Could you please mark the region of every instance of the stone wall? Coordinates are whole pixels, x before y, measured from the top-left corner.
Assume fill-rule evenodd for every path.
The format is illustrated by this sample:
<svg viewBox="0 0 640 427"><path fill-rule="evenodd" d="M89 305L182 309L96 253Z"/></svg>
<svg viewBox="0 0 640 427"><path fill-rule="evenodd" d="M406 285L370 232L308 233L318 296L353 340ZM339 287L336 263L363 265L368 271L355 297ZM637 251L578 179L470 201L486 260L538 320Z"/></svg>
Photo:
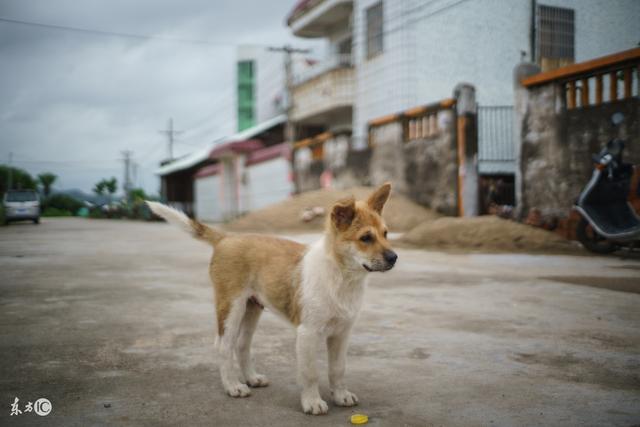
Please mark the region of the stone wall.
<svg viewBox="0 0 640 427"><path fill-rule="evenodd" d="M618 137L626 140L625 162L640 164L640 100L636 97L629 99L567 110L564 105L562 89L560 84L552 82L529 88L519 86L520 77L535 74L537 70L529 64L522 64L516 71L516 140L521 141L518 156L518 172L516 176L516 193L519 215L524 218L532 208L537 208L545 216L567 217L580 192L589 179L593 169L592 154L597 153L610 139ZM625 122L617 128L611 125L611 116L616 112L622 112L626 118Z"/></svg>
<svg viewBox="0 0 640 427"><path fill-rule="evenodd" d="M400 126L394 123L376 131L372 139L372 154L370 168L371 185L378 185L389 180L395 185L395 190L406 194L414 201L448 215L457 215L457 194L458 168L454 116L453 109L438 111L438 132L434 136L404 142Z"/></svg>
<svg viewBox="0 0 640 427"><path fill-rule="evenodd" d="M477 134L475 92L473 86L461 83L454 91L455 100L448 99L438 103L389 116L371 125L368 137L368 148L361 150L354 149L354 140L347 135L336 135L322 142L311 141L295 150L293 158L297 193L329 186L341 189L364 185L376 186L388 181L392 183L396 192L403 193L418 203L446 215L459 215L473 216L478 214ZM314 149L317 156L321 152L323 160L313 160ZM323 150L317 149L320 142ZM459 159L459 152L465 157ZM464 191L460 191L461 182Z"/></svg>

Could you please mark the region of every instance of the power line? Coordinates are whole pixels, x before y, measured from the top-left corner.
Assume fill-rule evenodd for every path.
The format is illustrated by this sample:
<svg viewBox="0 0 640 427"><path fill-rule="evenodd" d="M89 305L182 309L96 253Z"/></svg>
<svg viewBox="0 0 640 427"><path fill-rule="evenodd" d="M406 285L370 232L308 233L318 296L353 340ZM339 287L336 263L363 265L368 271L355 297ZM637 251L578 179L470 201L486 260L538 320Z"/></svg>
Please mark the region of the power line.
<svg viewBox="0 0 640 427"><path fill-rule="evenodd" d="M4 22L14 24L39 27L48 29L86 33L101 36L118 37L147 40L155 40L173 43L178 43L198 45L223 46L236 46L239 44L233 42L189 39L175 38L141 34L127 33L69 26L22 20L0 17L0 22ZM256 44L255 46L264 46Z"/></svg>
<svg viewBox="0 0 640 427"><path fill-rule="evenodd" d="M14 161L23 164L46 164L63 165L74 166L78 164L82 164L94 162L96 160L18 160L14 159ZM104 158L99 161L104 162Z"/></svg>

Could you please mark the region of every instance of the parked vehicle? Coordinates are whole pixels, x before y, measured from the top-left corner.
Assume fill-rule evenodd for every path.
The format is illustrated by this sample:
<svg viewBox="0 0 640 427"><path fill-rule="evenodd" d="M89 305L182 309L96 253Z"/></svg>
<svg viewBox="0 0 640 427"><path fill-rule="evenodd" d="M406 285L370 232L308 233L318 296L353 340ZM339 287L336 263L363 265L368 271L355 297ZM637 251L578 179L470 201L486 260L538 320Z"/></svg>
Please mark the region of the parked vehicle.
<svg viewBox="0 0 640 427"><path fill-rule="evenodd" d="M633 249L640 248L640 218L630 203L632 199L638 197L638 187L632 193L631 186L632 180L637 181L638 167L623 162L624 142L620 139L611 139L598 154L593 156L595 166L591 179L581 193L575 207L582 217L577 226L576 233L578 239L584 247L593 252L604 254L613 252L624 247ZM615 113L612 118L613 126L619 126L624 120L624 116L620 113Z"/></svg>
<svg viewBox="0 0 640 427"><path fill-rule="evenodd" d="M8 190L4 197L5 223L22 220L32 220L35 224L39 223L40 217L40 203L38 195L35 190Z"/></svg>

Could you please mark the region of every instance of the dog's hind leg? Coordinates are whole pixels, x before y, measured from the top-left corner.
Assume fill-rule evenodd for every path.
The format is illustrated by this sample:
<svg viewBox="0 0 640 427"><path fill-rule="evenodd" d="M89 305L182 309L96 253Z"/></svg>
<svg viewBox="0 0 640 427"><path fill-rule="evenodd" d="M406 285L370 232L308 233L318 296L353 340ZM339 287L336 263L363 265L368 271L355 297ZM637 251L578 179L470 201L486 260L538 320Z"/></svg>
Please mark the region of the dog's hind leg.
<svg viewBox="0 0 640 427"><path fill-rule="evenodd" d="M225 389L228 394L233 397L245 397L250 395L250 390L248 386L240 382L236 375L234 368L234 352L238 338L241 324L246 311L247 301L247 297L244 292L240 292L233 300L227 299L221 299L216 301L219 329L218 348L220 363L219 368L222 382Z"/></svg>
<svg viewBox="0 0 640 427"><path fill-rule="evenodd" d="M252 387L263 387L268 385L268 380L266 376L256 373L251 354L251 342L261 314L263 309L254 301L250 299L246 304L246 310L241 324L240 329L236 353L240 368L246 384Z"/></svg>

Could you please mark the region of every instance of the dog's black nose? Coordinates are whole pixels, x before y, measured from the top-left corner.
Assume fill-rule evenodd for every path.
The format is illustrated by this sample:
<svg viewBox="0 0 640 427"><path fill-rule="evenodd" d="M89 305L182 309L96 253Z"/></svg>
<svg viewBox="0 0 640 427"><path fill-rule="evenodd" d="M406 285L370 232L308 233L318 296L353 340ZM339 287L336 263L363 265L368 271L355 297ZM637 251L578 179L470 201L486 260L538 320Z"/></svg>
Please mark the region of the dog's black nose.
<svg viewBox="0 0 640 427"><path fill-rule="evenodd" d="M394 265L398 257L397 254L393 251L389 250L385 250L383 254L383 256L386 262L392 265Z"/></svg>

